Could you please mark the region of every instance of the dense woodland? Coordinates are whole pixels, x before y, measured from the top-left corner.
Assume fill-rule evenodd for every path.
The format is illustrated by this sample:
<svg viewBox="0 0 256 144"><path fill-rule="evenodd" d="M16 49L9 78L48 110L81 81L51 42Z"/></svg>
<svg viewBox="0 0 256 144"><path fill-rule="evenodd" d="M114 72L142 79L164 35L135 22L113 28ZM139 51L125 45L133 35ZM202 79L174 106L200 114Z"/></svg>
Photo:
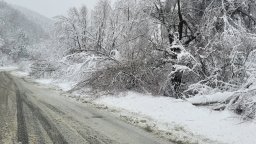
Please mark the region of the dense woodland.
<svg viewBox="0 0 256 144"><path fill-rule="evenodd" d="M198 95L208 94L212 92L227 91L240 91L230 98L218 103L218 110L227 108L241 115L246 119L255 117L256 103L253 99L255 97L256 89L254 89L256 72L256 4L256 0L128 0L116 0L114 3L108 0L100 0L91 12L84 6L68 9L68 14L54 17L54 27L47 31L4 2L0 2L0 53L3 63L23 63L27 61L31 62L31 75L35 77L51 77L75 81L77 85L70 91L83 90L94 94L101 93L115 93L129 90L184 99ZM199 105L206 105L209 103L200 103Z"/></svg>

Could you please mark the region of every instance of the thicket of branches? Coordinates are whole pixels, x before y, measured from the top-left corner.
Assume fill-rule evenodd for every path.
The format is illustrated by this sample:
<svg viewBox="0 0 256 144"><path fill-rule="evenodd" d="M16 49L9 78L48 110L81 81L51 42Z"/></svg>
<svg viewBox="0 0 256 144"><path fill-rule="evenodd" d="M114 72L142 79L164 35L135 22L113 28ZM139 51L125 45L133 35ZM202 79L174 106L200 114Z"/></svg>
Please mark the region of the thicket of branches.
<svg viewBox="0 0 256 144"><path fill-rule="evenodd" d="M201 0L197 1L191 0L168 0L164 1L156 0L119 0L113 5L107 0L100 0L95 8L89 17L86 7L76 8L70 9L68 16L58 16L56 26L57 36L60 42L66 47L65 51L67 55L79 53L89 53L88 57L92 56L97 56L95 67L79 85L80 87L87 85L98 91L106 90L110 91L129 90L135 90L157 94L162 94L179 98L190 96L197 94L201 86L226 90L234 90L240 87L248 78L245 67L245 63L250 53L254 49L256 42L255 34L256 12L256 5L254 1L250 0L241 1L237 0Z"/></svg>

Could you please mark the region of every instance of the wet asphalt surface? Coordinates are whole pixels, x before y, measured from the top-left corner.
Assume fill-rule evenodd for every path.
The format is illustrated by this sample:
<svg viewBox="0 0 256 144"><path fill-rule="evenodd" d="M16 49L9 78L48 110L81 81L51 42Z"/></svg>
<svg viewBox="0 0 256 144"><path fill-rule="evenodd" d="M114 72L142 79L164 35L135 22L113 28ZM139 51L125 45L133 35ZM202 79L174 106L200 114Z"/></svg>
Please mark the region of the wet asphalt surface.
<svg viewBox="0 0 256 144"><path fill-rule="evenodd" d="M81 144L164 144L168 142L142 129L130 125L122 121L105 111L100 110L87 104L77 103L61 95L61 92L53 89L41 86L31 81L13 76L7 72L0 72L0 144Z"/></svg>

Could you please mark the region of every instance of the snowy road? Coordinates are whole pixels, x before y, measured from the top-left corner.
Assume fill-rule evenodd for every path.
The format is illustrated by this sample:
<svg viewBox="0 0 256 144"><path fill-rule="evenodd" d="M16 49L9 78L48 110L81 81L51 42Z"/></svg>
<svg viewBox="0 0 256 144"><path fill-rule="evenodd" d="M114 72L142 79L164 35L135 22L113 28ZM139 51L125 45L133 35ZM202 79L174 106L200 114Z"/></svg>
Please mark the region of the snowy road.
<svg viewBox="0 0 256 144"><path fill-rule="evenodd" d="M20 142L23 144L52 144L50 143L59 144L63 144L67 143L74 144L134 144L163 144L169 143L141 129L137 128L117 119L117 118L106 112L89 105L77 103L65 97L61 96L61 92L40 85L26 79L13 76L6 72L0 72L0 144L8 144Z"/></svg>

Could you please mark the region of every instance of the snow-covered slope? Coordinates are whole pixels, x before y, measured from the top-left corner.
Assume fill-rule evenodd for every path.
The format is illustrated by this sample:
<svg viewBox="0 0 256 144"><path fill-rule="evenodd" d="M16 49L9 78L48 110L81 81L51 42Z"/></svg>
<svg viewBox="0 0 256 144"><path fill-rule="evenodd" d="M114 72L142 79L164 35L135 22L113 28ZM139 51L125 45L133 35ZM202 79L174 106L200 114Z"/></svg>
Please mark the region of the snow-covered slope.
<svg viewBox="0 0 256 144"><path fill-rule="evenodd" d="M13 6L3 1L0 1L0 65L6 65L14 63L21 62L22 60L26 60L33 59L34 55L29 48L33 45L37 44L48 39L49 35L50 27L52 27L52 22L51 20L40 15L32 11L21 8L17 8L17 6Z"/></svg>
<svg viewBox="0 0 256 144"><path fill-rule="evenodd" d="M27 19L37 24L38 25L40 25L44 30L44 31L48 32L52 30L54 23L54 21L53 20L42 15L38 13L23 7L16 5L12 5L12 6L26 16Z"/></svg>
<svg viewBox="0 0 256 144"><path fill-rule="evenodd" d="M14 36L20 35L21 33L25 34L25 37L29 38L31 42L31 40L37 40L42 38L45 37L46 34L42 26L35 22L30 20L31 18L28 17L24 14L18 10L17 10L7 3L3 1L0 1L0 29L1 33L0 38L1 38L5 41L11 41L16 40L17 42L17 38ZM31 14L33 13L32 11Z"/></svg>

